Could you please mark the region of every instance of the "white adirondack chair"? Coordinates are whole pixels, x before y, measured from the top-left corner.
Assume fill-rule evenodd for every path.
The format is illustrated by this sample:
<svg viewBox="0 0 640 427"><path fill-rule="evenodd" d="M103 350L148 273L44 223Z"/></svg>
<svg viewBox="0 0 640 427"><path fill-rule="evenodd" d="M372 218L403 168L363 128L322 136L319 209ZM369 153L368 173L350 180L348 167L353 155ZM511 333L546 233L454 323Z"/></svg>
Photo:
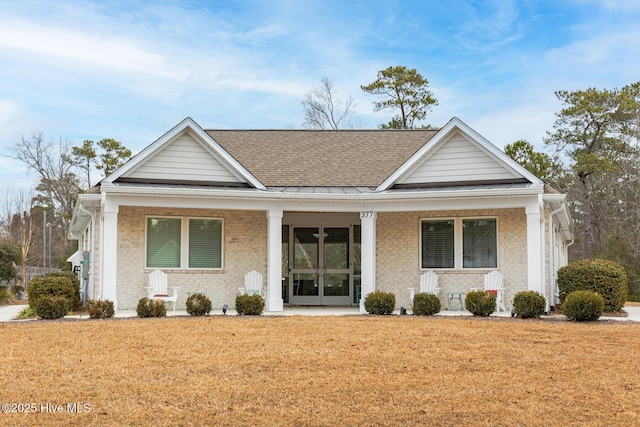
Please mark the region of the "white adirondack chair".
<svg viewBox="0 0 640 427"><path fill-rule="evenodd" d="M255 270L251 271L244 276L245 286L238 288L238 294L241 295L245 294L250 295L256 294L260 295L264 298L263 280L263 276Z"/></svg>
<svg viewBox="0 0 640 427"><path fill-rule="evenodd" d="M173 302L173 311L175 311L175 305L177 300L179 287L172 287L173 291L172 295L168 294L167 279L167 274L159 270L155 270L149 274L149 286L144 288L147 292L147 298L152 299L159 299L165 302Z"/></svg>
<svg viewBox="0 0 640 427"><path fill-rule="evenodd" d="M422 274L420 278L420 284L419 293L426 293L435 295L439 295L438 294L441 288L438 287L438 275L432 271L429 271ZM412 304L415 294L416 288L408 288L410 295L410 300Z"/></svg>
<svg viewBox="0 0 640 427"><path fill-rule="evenodd" d="M504 278L502 274L497 271L492 271L484 276L484 290L489 291L495 294L496 300L496 304L497 312L506 311L506 308L504 304L504 291L506 291L503 284ZM476 290L479 288L472 288L472 290Z"/></svg>

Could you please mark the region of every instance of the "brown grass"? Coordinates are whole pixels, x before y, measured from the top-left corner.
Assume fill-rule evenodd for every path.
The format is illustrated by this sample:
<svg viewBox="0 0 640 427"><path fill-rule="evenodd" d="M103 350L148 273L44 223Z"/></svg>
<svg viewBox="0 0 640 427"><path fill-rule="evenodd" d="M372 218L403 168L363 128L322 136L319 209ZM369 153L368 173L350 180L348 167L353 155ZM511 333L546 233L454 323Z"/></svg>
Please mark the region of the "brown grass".
<svg viewBox="0 0 640 427"><path fill-rule="evenodd" d="M640 324L602 321L591 323L487 319L346 316L342 317L230 317L53 321L0 324L3 375L0 402L35 403L38 413L0 413L0 425L298 425L302 426L349 425L466 425L483 426L596 425L625 426L640 425L639 399L640 395ZM89 404L89 413L68 413L66 403ZM63 405L63 414L42 413L45 404Z"/></svg>

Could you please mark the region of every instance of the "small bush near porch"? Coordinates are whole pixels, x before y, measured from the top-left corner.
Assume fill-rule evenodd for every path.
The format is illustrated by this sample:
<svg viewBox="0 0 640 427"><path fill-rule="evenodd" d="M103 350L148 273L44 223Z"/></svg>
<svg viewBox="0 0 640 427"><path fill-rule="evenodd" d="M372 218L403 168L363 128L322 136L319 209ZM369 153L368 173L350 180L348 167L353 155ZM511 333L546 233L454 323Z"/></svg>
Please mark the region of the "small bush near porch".
<svg viewBox="0 0 640 427"><path fill-rule="evenodd" d="M369 314L380 315L389 315L394 311L396 302L394 293L377 290L367 294L364 300L364 308Z"/></svg>
<svg viewBox="0 0 640 427"><path fill-rule="evenodd" d="M619 264L610 260L594 259L584 259L575 261L568 265L563 267L558 270L558 286L560 299L563 304L568 294L575 291L582 290L595 292L601 295L604 299L604 311L609 312L615 312L620 310L623 306L627 298L628 290L628 277L624 268Z"/></svg>
<svg viewBox="0 0 640 427"><path fill-rule="evenodd" d="M37 322L1 324L4 351L1 401L63 405L64 413L1 413L2 425L222 425L226 426L327 425L575 426L580 425L640 426L639 389L635 373L640 371L640 324L621 322L585 323L483 318L458 319L408 316L280 317L214 316L149 319ZM69 413L66 403L77 403L79 408L89 405L89 412Z"/></svg>

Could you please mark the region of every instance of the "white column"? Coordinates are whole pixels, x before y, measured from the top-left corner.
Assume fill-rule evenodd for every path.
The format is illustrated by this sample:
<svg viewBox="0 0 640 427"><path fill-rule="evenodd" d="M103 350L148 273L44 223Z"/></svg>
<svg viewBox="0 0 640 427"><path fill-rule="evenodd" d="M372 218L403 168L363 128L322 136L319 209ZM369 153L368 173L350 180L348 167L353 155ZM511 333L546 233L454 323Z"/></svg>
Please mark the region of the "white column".
<svg viewBox="0 0 640 427"><path fill-rule="evenodd" d="M376 287L375 283L376 275L376 228L377 212L371 211L360 211L361 225L361 299L359 303L360 307L360 312L364 313L364 298L370 293L374 291Z"/></svg>
<svg viewBox="0 0 640 427"><path fill-rule="evenodd" d="M543 275L544 262L543 251L543 239L544 225L542 221L541 207L537 199L536 201L526 205L527 227L527 255L528 277L528 289L539 293L548 299L548 296L544 294Z"/></svg>
<svg viewBox="0 0 640 427"><path fill-rule="evenodd" d="M266 311L275 312L279 312L283 311L282 287L282 226L283 210L271 209L267 212L268 224L268 261L267 272L267 292Z"/></svg>
<svg viewBox="0 0 640 427"><path fill-rule="evenodd" d="M103 251L102 256L101 276L102 274L101 285L102 289L101 296L102 300L108 300L114 302L114 307L117 311L117 249L118 219L119 205L105 197L102 204L102 247Z"/></svg>

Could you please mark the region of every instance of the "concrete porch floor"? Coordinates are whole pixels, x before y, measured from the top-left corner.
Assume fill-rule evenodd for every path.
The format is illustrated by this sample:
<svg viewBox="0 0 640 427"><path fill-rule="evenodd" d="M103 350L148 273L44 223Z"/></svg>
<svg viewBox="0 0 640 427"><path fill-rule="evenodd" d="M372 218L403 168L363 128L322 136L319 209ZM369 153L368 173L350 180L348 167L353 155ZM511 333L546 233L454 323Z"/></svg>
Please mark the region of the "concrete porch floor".
<svg viewBox="0 0 640 427"><path fill-rule="evenodd" d="M335 316L362 315L358 307L352 306L347 307L317 306L285 306L283 312L264 312L263 316ZM455 311L443 310L435 316L473 316L469 311ZM136 317L137 315L135 310L119 310L115 317ZM167 309L167 316L188 316L186 310L176 310L175 312ZM492 314L493 317L510 317L510 312L502 312ZM213 309L210 314L212 316L223 316L222 309ZM227 316L236 316L237 312L229 308L226 313ZM396 309L393 314L400 315L400 309ZM88 315L83 315L76 318L88 318ZM412 314L411 310L407 310L408 315ZM75 316L66 316L71 318Z"/></svg>
<svg viewBox="0 0 640 427"><path fill-rule="evenodd" d="M283 312L264 312L263 316L338 316L361 315L359 308L354 306L344 307L320 306L285 306ZM625 305L624 308L628 315L627 317L609 317L603 316L598 320L635 321L640 323L640 306L633 306ZM451 310L444 309L434 316L451 317L471 317L473 316L469 311ZM136 310L120 310L115 317L137 317ZM188 316L186 310L177 310L174 312L168 309L167 316ZM500 317L507 318L511 317L511 311L494 312L490 317ZM223 316L222 309L213 309L210 314L212 316ZM237 311L229 309L226 314L228 316L237 316ZM542 318L552 318L558 316L553 313ZM393 314L400 315L400 309L396 309ZM88 318L88 314L81 316L75 316L77 318ZM412 311L407 308L407 314L412 316ZM72 318L74 316L66 316Z"/></svg>
<svg viewBox="0 0 640 427"><path fill-rule="evenodd" d="M315 306L285 306L283 312L265 312L263 316L335 316L362 315L356 306L345 307ZM607 320L630 321L640 322L640 306L625 305L624 308L628 315L627 317L601 317L600 320ZM12 321L26 305L9 305L0 308L0 322ZM435 316L453 317L458 316L472 316L471 312L465 311L443 310ZM137 317L136 310L119 310L115 317L120 318L126 318ZM178 316L188 316L186 310L177 310L175 311L167 310L167 317ZM510 311L491 314L492 317L511 317ZM73 315L65 316L68 318L83 319L89 319L88 313L83 315ZM222 309L213 309L210 314L212 316L223 316ZM237 314L235 310L227 310L226 316L236 316ZM394 315L400 315L400 309L394 311ZM542 316L551 318L556 315L551 314L550 316ZM407 310L408 314L412 314L410 310Z"/></svg>

